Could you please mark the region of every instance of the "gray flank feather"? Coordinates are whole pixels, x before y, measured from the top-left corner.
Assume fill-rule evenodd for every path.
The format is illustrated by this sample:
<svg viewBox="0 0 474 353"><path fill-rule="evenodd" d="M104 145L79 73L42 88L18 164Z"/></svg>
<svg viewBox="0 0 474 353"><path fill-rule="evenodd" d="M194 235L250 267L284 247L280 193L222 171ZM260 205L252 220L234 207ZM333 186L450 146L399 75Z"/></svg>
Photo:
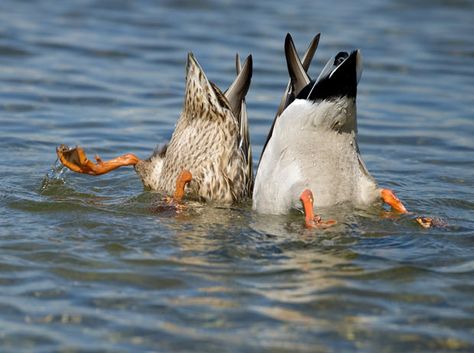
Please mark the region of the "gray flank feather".
<svg viewBox="0 0 474 353"><path fill-rule="evenodd" d="M239 121L240 133L239 147L243 151L244 157L246 160L246 173L248 182L247 186L249 195L253 194L252 193L253 187L253 169L252 150L251 148L249 131L247 110L246 108L245 95L241 100L241 105L238 117L236 116ZM236 54L236 72L238 77L241 73L243 68L241 66L240 58L238 54ZM246 64L249 59L247 59L245 65ZM251 61L251 56L249 56L249 57Z"/></svg>

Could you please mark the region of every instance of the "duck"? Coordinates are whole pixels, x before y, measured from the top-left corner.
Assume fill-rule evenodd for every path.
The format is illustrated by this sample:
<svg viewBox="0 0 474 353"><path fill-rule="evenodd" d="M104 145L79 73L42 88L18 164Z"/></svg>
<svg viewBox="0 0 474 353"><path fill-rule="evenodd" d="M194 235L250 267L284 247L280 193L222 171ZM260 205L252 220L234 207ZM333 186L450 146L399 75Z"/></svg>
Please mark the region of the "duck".
<svg viewBox="0 0 474 353"><path fill-rule="evenodd" d="M236 55L236 78L226 91L222 92L216 85L209 80L193 54L189 53L187 58L185 91L183 109L177 121L174 131L168 144L160 148L156 148L149 158L141 159L134 154L128 153L104 162L98 155L95 162L88 159L84 149L78 146L71 148L61 144L56 150L58 158L63 165L74 172L97 176L124 166L133 166L146 189L173 196L178 202L185 196L207 202L230 203L239 202L251 197L253 186L253 177L252 154L245 97L250 87L253 62L250 54L241 66L239 54Z"/></svg>
<svg viewBox="0 0 474 353"><path fill-rule="evenodd" d="M407 209L392 190L380 187L369 172L363 160L358 146L357 133L357 115L356 104L357 88L362 72L362 57L359 49L348 52L340 52L330 59L316 79L310 79L307 70L319 40L319 33L312 41L302 63L298 55L291 35L288 33L285 40L285 54L290 80L275 117L263 149L255 179L252 206L255 211L266 214L286 214L292 209L303 209L305 216L305 225L310 228L326 228L336 224L335 220L323 220L316 213L316 208L329 207L344 203L350 203L358 207L366 207L380 201L384 202L400 213L408 213Z"/></svg>

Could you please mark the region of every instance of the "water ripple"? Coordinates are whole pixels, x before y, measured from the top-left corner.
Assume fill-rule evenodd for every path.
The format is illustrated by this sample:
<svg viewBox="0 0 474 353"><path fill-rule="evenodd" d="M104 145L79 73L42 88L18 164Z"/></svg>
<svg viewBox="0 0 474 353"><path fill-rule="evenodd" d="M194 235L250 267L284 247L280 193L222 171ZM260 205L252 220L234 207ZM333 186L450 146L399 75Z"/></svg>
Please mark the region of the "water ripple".
<svg viewBox="0 0 474 353"><path fill-rule="evenodd" d="M468 1L373 1L330 3L303 0L296 5L290 2L151 1L91 0L78 2L1 0L0 6L0 147L3 152L0 167L0 351L163 352L473 352L474 228L472 91L474 85L472 3ZM377 206L361 210L348 205L318 210L323 217L337 219L339 225L327 230L306 230L299 211L286 216L256 215L249 202L230 208L191 203L183 214L158 211L162 195L145 191L131 167L97 178L71 173L56 164L55 147L60 144L80 145L106 159L130 152L146 159L156 146L169 140L183 105L186 53L193 51L210 79L226 90L234 76L234 54L254 54L254 72L247 100L255 165L288 78L283 49L284 34L291 31L300 54L316 30L323 33L310 73L314 77L335 52L359 47L364 55L364 73L358 91L359 144L368 168L382 186L394 189L413 214L399 215ZM420 215L441 218L448 226L427 230L419 228L413 218Z"/></svg>

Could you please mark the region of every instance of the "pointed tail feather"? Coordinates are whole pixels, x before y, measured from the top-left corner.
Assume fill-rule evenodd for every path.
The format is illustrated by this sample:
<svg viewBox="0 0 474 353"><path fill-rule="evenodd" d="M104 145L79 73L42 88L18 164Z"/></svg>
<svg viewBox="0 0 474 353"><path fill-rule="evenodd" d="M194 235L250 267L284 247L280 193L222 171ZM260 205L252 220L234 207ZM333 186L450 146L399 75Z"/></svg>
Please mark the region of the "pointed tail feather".
<svg viewBox="0 0 474 353"><path fill-rule="evenodd" d="M319 43L320 37L320 32L315 36L314 36L307 49L303 57L302 62L302 66L305 72L307 72L315 53ZM276 117L280 115L285 110L288 105L292 103L296 95L293 89L291 78L288 82L285 92L282 97L276 115Z"/></svg>
<svg viewBox="0 0 474 353"><path fill-rule="evenodd" d="M260 160L272 135L276 120L282 113L294 100L299 91L296 91L295 86L293 83L293 78L290 71L290 62L288 62L288 56L290 53L293 71L296 71L297 75L300 79L300 83L299 86L301 86L301 82L306 82L309 83L309 78L307 72L319 43L320 33L313 37L303 57L303 61L301 62L297 54L291 35L288 33L285 40L285 52L287 59L287 63L290 74L290 78L285 91L282 97L276 114L261 153Z"/></svg>
<svg viewBox="0 0 474 353"><path fill-rule="evenodd" d="M249 89L252 75L252 70L253 62L250 54L245 61L242 67L240 67L240 59L236 59L236 67L239 66L237 75L234 81L224 94L227 99L228 100L235 117L239 118L240 114L241 106L241 102L245 97Z"/></svg>
<svg viewBox="0 0 474 353"><path fill-rule="evenodd" d="M222 94L207 78L202 68L192 53L188 53L188 56L186 68L186 77L185 98L183 111L189 113L182 116L189 118L196 116L202 118L210 116L204 112L208 111L210 106L219 107L221 106Z"/></svg>
<svg viewBox="0 0 474 353"><path fill-rule="evenodd" d="M295 97L303 88L309 84L311 80L303 67L296 50L294 43L290 34L288 32L285 42L285 54L287 62L288 70L291 80L292 87Z"/></svg>

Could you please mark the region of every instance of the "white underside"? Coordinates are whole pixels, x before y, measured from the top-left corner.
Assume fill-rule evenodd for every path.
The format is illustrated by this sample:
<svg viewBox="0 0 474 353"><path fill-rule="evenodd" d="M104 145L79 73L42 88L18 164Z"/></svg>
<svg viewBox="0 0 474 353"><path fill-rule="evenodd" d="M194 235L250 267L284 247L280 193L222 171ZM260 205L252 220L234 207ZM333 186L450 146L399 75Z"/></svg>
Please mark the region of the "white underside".
<svg viewBox="0 0 474 353"><path fill-rule="evenodd" d="M292 208L301 208L300 195L306 189L310 189L314 193L314 207L327 207L346 202L350 202L356 205L367 205L373 203L378 197L377 186L374 180L359 161L360 156L357 152L355 132L349 133L342 133L321 126L320 118L320 111L315 111L315 104L305 100L295 100L283 113L276 122L273 134L262 157L256 177L253 196L253 207L257 212L272 214L285 214Z"/></svg>

